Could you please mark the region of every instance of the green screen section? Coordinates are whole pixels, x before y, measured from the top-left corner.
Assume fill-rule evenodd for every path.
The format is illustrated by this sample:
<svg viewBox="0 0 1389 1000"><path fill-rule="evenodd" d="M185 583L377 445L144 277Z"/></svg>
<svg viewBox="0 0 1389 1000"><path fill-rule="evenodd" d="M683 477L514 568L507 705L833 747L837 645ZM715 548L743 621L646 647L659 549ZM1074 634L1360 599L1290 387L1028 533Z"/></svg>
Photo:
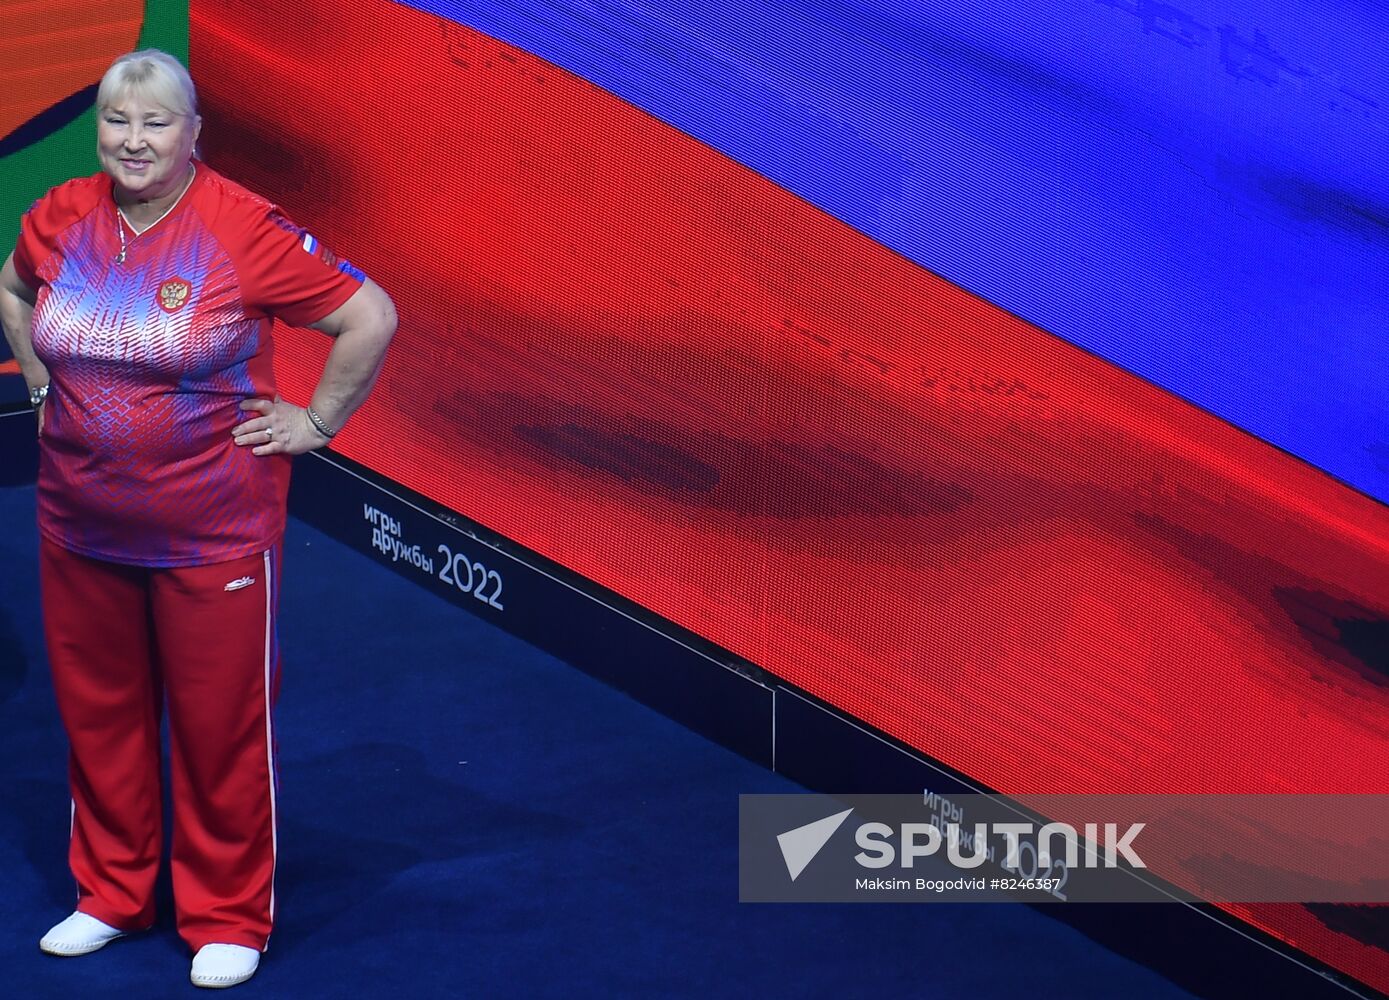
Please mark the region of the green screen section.
<svg viewBox="0 0 1389 1000"><path fill-rule="evenodd" d="M99 168L95 150L95 110L89 109L67 125L32 145L0 159L0 249L0 256L7 256L17 240L20 216L39 197L51 187L73 177L90 175ZM188 57L188 0L146 0L139 48L154 47L170 52L186 62ZM0 357L8 357L8 348L0 340Z"/></svg>

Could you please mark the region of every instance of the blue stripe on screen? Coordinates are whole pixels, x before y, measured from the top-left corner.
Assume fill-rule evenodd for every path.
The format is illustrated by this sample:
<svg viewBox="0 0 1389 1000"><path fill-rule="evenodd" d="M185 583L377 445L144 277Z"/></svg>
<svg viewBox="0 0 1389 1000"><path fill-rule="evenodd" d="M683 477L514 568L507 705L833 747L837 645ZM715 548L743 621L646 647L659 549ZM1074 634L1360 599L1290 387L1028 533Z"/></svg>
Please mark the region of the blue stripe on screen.
<svg viewBox="0 0 1389 1000"><path fill-rule="evenodd" d="M1316 464L1380 500L1389 499L1389 398L1384 386L1389 223L1389 64L1368 40L1389 37L1389 12L1354 0L1332 0L1313 12L1292 3L1186 2L1183 7L1146 0L1061 0L999 17L993 4L836 2L648 4L630 0L520 0L504 5L465 0L422 0L411 5L464 23L563 66L707 143L940 275Z"/></svg>

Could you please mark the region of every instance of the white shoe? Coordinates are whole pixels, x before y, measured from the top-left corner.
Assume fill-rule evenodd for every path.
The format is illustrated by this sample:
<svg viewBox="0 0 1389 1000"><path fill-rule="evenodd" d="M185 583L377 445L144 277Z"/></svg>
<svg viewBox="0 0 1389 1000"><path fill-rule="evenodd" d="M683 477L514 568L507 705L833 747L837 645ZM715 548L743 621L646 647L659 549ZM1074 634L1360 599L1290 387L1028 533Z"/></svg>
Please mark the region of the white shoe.
<svg viewBox="0 0 1389 1000"><path fill-rule="evenodd" d="M96 951L117 938L125 936L124 932L82 912L75 912L49 930L39 943L40 950L55 956L72 957L83 955Z"/></svg>
<svg viewBox="0 0 1389 1000"><path fill-rule="evenodd" d="M202 946L194 957L189 980L196 986L208 988L226 988L245 982L253 976L258 967L260 953L255 949L241 945L213 943Z"/></svg>

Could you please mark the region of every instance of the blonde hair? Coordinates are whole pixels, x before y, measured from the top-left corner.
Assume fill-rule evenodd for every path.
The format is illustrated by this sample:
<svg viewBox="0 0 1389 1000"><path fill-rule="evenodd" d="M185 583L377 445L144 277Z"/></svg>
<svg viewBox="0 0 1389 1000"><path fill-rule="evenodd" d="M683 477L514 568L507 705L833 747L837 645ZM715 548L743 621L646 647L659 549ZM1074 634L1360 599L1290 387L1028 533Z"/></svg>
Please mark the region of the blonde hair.
<svg viewBox="0 0 1389 1000"><path fill-rule="evenodd" d="M119 100L134 94L161 106L178 115L192 118L197 116L197 96L193 82L186 68L172 55L157 49L144 49L120 56L112 64L100 81L96 103L98 108L110 108Z"/></svg>

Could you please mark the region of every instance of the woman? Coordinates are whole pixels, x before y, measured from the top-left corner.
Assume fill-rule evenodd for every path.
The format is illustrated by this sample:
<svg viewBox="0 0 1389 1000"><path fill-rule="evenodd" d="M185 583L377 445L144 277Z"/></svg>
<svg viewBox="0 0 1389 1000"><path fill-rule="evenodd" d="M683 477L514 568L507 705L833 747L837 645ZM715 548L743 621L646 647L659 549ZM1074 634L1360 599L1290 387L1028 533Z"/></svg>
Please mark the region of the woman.
<svg viewBox="0 0 1389 1000"><path fill-rule="evenodd" d="M175 58L148 49L118 58L100 83L97 102L100 173L55 187L25 214L17 246L0 271L0 321L32 395L41 439L38 493L43 621L58 705L69 738L72 809L69 861L79 887L76 911L42 938L40 948L53 955L83 955L154 923L153 891L162 841L159 728L163 704L168 705L174 830L171 864L179 933L193 950L192 982L209 988L234 985L254 975L274 918L275 748L271 713L278 688L275 610L291 456L323 447L367 396L397 323L392 302L379 287L289 221L273 206L193 158L201 126L192 80ZM336 340L309 407L280 400L273 385L270 333L274 318L324 331Z"/></svg>

